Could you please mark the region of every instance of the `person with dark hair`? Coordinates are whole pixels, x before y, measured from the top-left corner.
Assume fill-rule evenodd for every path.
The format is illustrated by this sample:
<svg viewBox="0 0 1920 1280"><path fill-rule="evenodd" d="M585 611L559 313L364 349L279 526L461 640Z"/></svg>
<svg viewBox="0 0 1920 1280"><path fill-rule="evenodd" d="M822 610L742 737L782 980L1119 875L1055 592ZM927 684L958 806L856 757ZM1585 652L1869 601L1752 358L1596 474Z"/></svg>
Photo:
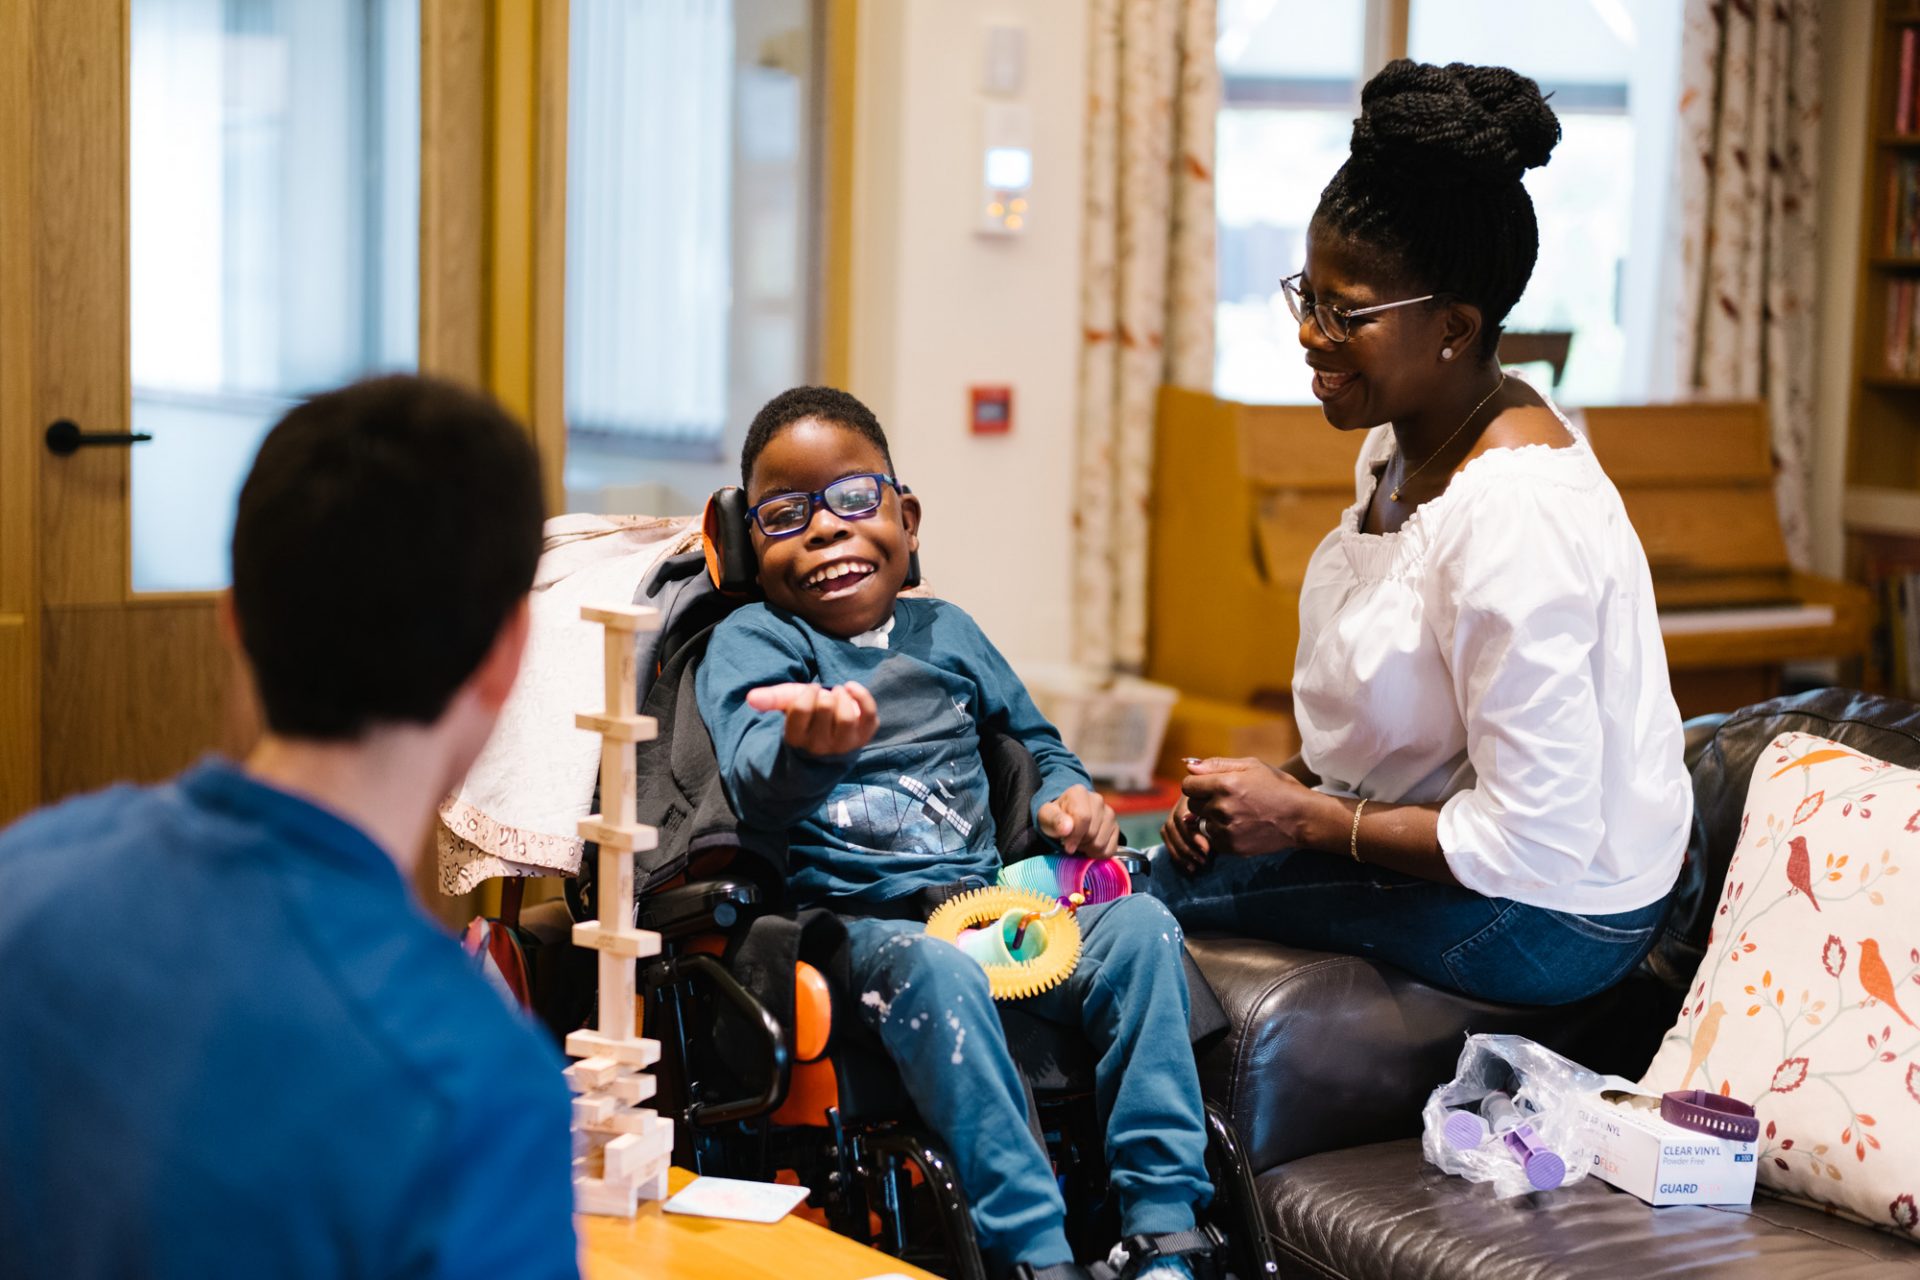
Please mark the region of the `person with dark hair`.
<svg viewBox="0 0 1920 1280"><path fill-rule="evenodd" d="M523 430L491 401L439 381L392 376L316 396L295 407L266 437L240 495L223 622L253 680L266 731L242 765L212 759L160 787L118 787L29 816L0 835L0 963L13 993L0 1007L0 1264L8 1274L75 1277L576 1276L568 1099L556 1050L490 989L457 945L413 903L407 885L435 808L480 751L514 682L528 631L527 599L541 545L543 510L537 457Z"/></svg>
<svg viewBox="0 0 1920 1280"><path fill-rule="evenodd" d="M1282 282L1325 416L1337 430L1368 430L1356 469L1356 501L1312 555L1303 581L1292 693L1303 749L1277 768L1255 759L1193 760L1149 885L1188 927L1245 934L1392 962L1429 982L1490 1000L1551 1005L1583 998L1622 978L1650 949L1688 839L1692 798L1645 554L1616 491L1581 434L1538 392L1498 365L1499 328L1529 282L1539 233L1521 174L1547 162L1560 130L1536 83L1506 68L1400 62L1391 63L1365 86L1349 158L1325 189L1308 231L1304 271Z"/></svg>

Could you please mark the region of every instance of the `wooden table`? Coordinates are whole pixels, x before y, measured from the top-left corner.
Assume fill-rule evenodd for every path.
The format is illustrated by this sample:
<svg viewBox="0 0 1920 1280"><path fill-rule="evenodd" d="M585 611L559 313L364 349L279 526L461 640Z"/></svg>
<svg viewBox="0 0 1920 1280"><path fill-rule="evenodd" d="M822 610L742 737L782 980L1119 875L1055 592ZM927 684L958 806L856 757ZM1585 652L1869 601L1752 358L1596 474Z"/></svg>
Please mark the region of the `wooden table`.
<svg viewBox="0 0 1920 1280"><path fill-rule="evenodd" d="M931 1274L836 1234L816 1224L791 1215L774 1224L745 1223L665 1213L657 1202L643 1203L632 1220L590 1215L575 1216L586 1280L699 1280L746 1277L821 1280L867 1280L872 1277L895 1276L934 1280ZM696 1176L676 1167L669 1173L670 1187L676 1193Z"/></svg>

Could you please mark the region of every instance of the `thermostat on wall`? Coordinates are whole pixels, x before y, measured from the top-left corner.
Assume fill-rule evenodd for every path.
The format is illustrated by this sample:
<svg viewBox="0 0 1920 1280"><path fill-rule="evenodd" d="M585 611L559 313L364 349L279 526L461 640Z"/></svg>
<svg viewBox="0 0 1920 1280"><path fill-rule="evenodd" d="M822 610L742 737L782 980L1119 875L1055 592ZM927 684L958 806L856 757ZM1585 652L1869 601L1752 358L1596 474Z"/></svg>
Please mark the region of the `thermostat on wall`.
<svg viewBox="0 0 1920 1280"><path fill-rule="evenodd" d="M982 234L1009 236L1021 234L1030 219L1030 194L1033 176L1030 109L1024 104L991 102L983 107L982 148L982 193L978 228Z"/></svg>

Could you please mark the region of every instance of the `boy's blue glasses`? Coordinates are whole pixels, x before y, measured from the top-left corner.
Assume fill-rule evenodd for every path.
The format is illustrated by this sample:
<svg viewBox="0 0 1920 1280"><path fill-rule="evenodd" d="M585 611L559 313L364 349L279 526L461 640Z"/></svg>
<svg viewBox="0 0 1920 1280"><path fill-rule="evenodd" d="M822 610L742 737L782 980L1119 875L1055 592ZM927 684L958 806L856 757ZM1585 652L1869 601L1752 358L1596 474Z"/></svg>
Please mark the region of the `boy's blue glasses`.
<svg viewBox="0 0 1920 1280"><path fill-rule="evenodd" d="M770 496L747 510L747 516L767 538L797 535L809 526L816 506L825 506L841 519L857 519L869 517L881 507L885 486L891 486L902 495L911 491L892 476L876 473L863 473L842 477L821 491L786 493Z"/></svg>

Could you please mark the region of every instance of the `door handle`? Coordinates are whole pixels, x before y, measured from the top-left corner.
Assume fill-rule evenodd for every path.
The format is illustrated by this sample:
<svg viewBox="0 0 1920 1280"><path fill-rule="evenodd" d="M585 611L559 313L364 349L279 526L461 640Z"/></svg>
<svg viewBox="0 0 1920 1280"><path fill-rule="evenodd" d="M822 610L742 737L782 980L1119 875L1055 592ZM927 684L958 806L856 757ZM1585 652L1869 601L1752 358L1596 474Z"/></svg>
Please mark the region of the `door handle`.
<svg viewBox="0 0 1920 1280"><path fill-rule="evenodd" d="M147 433L84 433L72 419L61 418L51 423L46 430L44 439L48 450L54 455L64 457L72 454L82 447L93 446L108 446L129 447L135 444L150 441L153 437Z"/></svg>

